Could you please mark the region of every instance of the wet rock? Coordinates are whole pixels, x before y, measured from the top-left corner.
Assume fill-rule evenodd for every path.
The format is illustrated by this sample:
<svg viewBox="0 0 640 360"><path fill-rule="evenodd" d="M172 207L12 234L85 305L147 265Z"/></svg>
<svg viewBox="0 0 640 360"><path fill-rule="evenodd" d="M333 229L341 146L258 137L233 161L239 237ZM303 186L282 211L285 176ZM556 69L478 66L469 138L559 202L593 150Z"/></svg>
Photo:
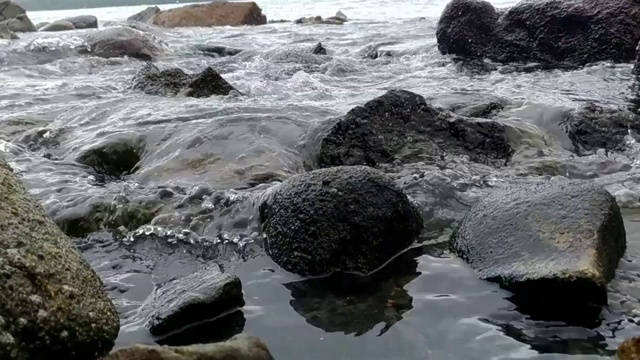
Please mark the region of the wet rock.
<svg viewBox="0 0 640 360"><path fill-rule="evenodd" d="M222 360L226 359L249 360L273 360L273 357L264 343L256 337L240 334L224 342L211 344L199 344L180 347L154 346L138 345L126 348L115 350L102 360Z"/></svg>
<svg viewBox="0 0 640 360"><path fill-rule="evenodd" d="M383 57L392 57L393 55L394 54L390 51L386 50L370 49L372 50L367 51L364 57L367 58L374 60Z"/></svg>
<svg viewBox="0 0 640 360"><path fill-rule="evenodd" d="M36 29L40 30L42 28L51 23L47 22L40 22L35 25Z"/></svg>
<svg viewBox="0 0 640 360"><path fill-rule="evenodd" d="M26 14L23 14L11 19L8 19L0 22L0 30L7 30L13 32L36 32L37 30L34 25L31 21Z"/></svg>
<svg viewBox="0 0 640 360"><path fill-rule="evenodd" d="M340 167L312 171L292 177L276 187L266 201L260 205L260 217L266 241L266 251L277 264L288 271L303 275L317 275L335 272L350 272L369 273L381 266L393 256L410 246L418 236L423 226L422 217L406 195L382 172L365 166Z"/></svg>
<svg viewBox="0 0 640 360"><path fill-rule="evenodd" d="M208 67L198 74L188 74L178 68L161 70L151 63L147 63L138 73L134 79L133 89L142 91L151 95L174 96L182 93L189 97L209 97L215 95L228 95L233 91L238 91L232 86L213 69Z"/></svg>
<svg viewBox="0 0 640 360"><path fill-rule="evenodd" d="M102 282L74 245L46 215L44 211L28 194L5 161L0 159L0 196L3 206L0 212L0 225L2 240L0 247L0 350L0 358L11 360L57 358L75 360L96 359L107 353L113 345L119 330L118 313L104 291Z"/></svg>
<svg viewBox="0 0 640 360"><path fill-rule="evenodd" d="M616 354L618 360L640 360L640 337L636 337L626 340L620 344L617 350Z"/></svg>
<svg viewBox="0 0 640 360"><path fill-rule="evenodd" d="M201 52L205 55L218 58L219 57L234 56L238 54L244 50L238 49L221 46L215 46L203 45L201 46L197 46L196 49Z"/></svg>
<svg viewBox="0 0 640 360"><path fill-rule="evenodd" d="M435 105L441 107L458 115L466 117L479 118L484 118L488 119L493 117L503 111L506 106L511 105L507 99L491 95L479 93L453 93L449 95L440 96L432 102Z"/></svg>
<svg viewBox="0 0 640 360"><path fill-rule="evenodd" d="M26 14L26 10L16 3L10 0L0 0L0 21L17 18L18 16Z"/></svg>
<svg viewBox="0 0 640 360"><path fill-rule="evenodd" d="M604 189L590 182L557 180L544 182L528 183L496 190L471 208L452 237L453 248L478 274L480 278L498 283L533 304L573 304L578 303L607 304L607 284L614 276L619 260L626 250L626 235L621 213L614 197Z"/></svg>
<svg viewBox="0 0 640 360"><path fill-rule="evenodd" d="M348 21L348 17L342 11L338 11L335 16L335 17L344 21Z"/></svg>
<svg viewBox="0 0 640 360"><path fill-rule="evenodd" d="M144 150L144 145L136 139L117 139L110 140L82 152L76 160L79 163L91 167L98 174L110 178L120 178L135 172L140 162L142 154Z"/></svg>
<svg viewBox="0 0 640 360"><path fill-rule="evenodd" d="M148 318L147 327L152 335L160 337L192 325L216 318L245 305L241 281L237 276L227 273L221 273L217 266L211 266L185 277L176 279L160 286L139 312Z"/></svg>
<svg viewBox="0 0 640 360"><path fill-rule="evenodd" d="M90 33L86 39L87 47L86 52L93 55L105 58L120 57L126 56L146 61L151 61L164 52L162 43L153 35L128 27L111 27Z"/></svg>
<svg viewBox="0 0 640 360"><path fill-rule="evenodd" d="M278 19L276 20L270 20L269 19L268 24L287 23L292 22L289 20L282 19Z"/></svg>
<svg viewBox="0 0 640 360"><path fill-rule="evenodd" d="M20 38L13 32L7 29L0 29L0 39L9 40L15 40Z"/></svg>
<svg viewBox="0 0 640 360"><path fill-rule="evenodd" d="M629 62L635 59L635 49L640 39L640 4L626 0L617 0L604 2L597 0L581 0L568 2L556 0L530 1L523 1L506 10L498 11L489 2L480 0L453 0L445 8L438 23L436 34L439 49L441 53L473 58L487 58L501 63L518 62L534 62L550 64L565 63L582 65L600 61Z"/></svg>
<svg viewBox="0 0 640 360"><path fill-rule="evenodd" d="M198 4L185 6L159 12L153 18L153 24L167 28L184 27L201 27L226 26L262 25L267 23L266 16L262 14L261 8L254 2L214 2L206 4Z"/></svg>
<svg viewBox="0 0 640 360"><path fill-rule="evenodd" d="M47 32L47 31L51 32L62 31L76 30L75 29L74 25L70 22L63 20L59 20L52 23L50 23L46 25L41 28L39 28L39 31Z"/></svg>
<svg viewBox="0 0 640 360"><path fill-rule="evenodd" d="M335 16L326 18L322 18L322 16L316 16L312 17L305 17L294 20L294 24L305 24L310 25L319 24L340 25L344 24L347 20L342 17Z"/></svg>
<svg viewBox="0 0 640 360"><path fill-rule="evenodd" d="M311 53L315 55L327 55L327 51L326 50L323 46L321 42L320 42L314 46L311 50Z"/></svg>
<svg viewBox="0 0 640 360"><path fill-rule="evenodd" d="M90 15L80 15L82 16L69 17L62 20L70 22L73 25L75 29L98 29L98 21L97 17Z"/></svg>
<svg viewBox="0 0 640 360"><path fill-rule="evenodd" d="M636 48L636 57L633 69L632 68L632 73L637 76L638 75L640 75L640 42L639 42L637 47Z"/></svg>
<svg viewBox="0 0 640 360"><path fill-rule="evenodd" d="M398 160L402 163L408 163L429 158L438 158L446 154L467 155L471 161L496 166L504 166L514 153L506 138L506 127L501 123L494 121L461 117L449 112L439 110L427 104L424 98L417 94L402 90L392 90L379 97L349 111L346 116L340 119L321 140L315 160L320 168L342 165L364 165L373 166Z"/></svg>
<svg viewBox="0 0 640 360"><path fill-rule="evenodd" d="M132 21L134 21L146 23L151 23L153 19L153 18L157 13L161 12L160 8L156 6L151 6L140 12L129 17L128 18L127 20Z"/></svg>

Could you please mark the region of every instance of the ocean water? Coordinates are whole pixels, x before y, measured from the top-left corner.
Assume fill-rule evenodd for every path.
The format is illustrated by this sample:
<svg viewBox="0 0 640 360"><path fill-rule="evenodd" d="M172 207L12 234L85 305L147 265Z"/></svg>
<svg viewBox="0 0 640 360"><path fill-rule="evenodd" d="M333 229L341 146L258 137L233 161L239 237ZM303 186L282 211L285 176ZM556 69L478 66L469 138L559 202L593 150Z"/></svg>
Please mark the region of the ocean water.
<svg viewBox="0 0 640 360"><path fill-rule="evenodd" d="M637 144L630 142L628 151L616 155L601 151L577 159L565 150L567 139L558 126L562 112L590 101L606 106L626 106L634 98L631 64L598 64L574 71L513 72L506 68L484 75L467 74L437 52L435 34L436 22L447 1L440 0L310 1L269 0L258 3L270 19L292 19L314 15L330 16L340 9L352 19L343 26L276 24L255 27L196 29L150 29L166 44L167 52L156 65L198 71L210 65L246 96L199 99L154 97L130 90L131 78L143 64L134 59L105 59L75 55L68 49L80 43L89 30L62 33L26 34L18 41L0 43L0 147L32 193L54 219L84 212L95 201L113 201L123 204L150 201L167 188L185 200L206 184L218 192L220 202L196 201L180 207L165 203L159 213L183 217L209 207L213 214L193 232L170 231L156 224L117 234L98 232L77 241L85 256L102 277L122 316L122 328L116 346L153 342L137 311L158 284L196 271L202 264L214 262L241 277L247 304L235 322L237 328L264 339L277 360L558 359L607 359L622 340L638 333L640 317L640 214L634 201L625 201L624 193L640 191ZM397 87L415 92L443 107L497 97L511 104L501 119L523 130L513 167L499 171L483 168L459 159L451 169L437 171L404 189L423 205L440 196L423 245L402 254L378 274L374 285L353 289L343 286L348 279L305 280L279 269L264 253L256 236L255 202L250 195L272 185L266 184L251 188L256 177L282 179L303 171L309 135L350 109ZM476 278L475 274L440 243L470 204L500 182L517 181L516 174L543 168L565 169L556 175L595 180L617 195L623 206L629 246L615 280L610 285L609 304L597 318L575 321L542 319L525 313L510 301L510 294ZM74 161L84 149L117 137L133 138L145 145L140 170L122 181L104 183ZM85 14L97 15L102 27L117 25L146 6L38 12L28 14L34 23ZM195 51L197 45L220 45L248 50L235 57L211 58ZM188 339L175 342L208 341L219 335L220 325L213 325ZM362 57L371 48L395 51L394 57L371 60ZM320 41L328 50L328 56L313 56L307 51ZM495 1L496 6L511 6L515 1ZM398 176L411 178L414 168Z"/></svg>

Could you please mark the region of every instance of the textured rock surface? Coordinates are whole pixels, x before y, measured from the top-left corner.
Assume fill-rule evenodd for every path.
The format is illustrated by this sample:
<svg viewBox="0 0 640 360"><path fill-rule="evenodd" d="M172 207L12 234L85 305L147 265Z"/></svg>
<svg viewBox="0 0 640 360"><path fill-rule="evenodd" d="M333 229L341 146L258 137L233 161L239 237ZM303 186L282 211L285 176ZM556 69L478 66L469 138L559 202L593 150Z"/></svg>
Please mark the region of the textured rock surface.
<svg viewBox="0 0 640 360"><path fill-rule="evenodd" d="M322 138L316 158L318 167L328 167L342 165L362 165L375 166L382 163L390 163L397 159L405 162L427 157L439 157L447 153L458 155L468 155L471 161L497 166L506 165L514 151L507 142L505 126L495 121L460 117L448 112L440 111L426 103L422 96L408 91L400 90L392 90L383 95L351 110Z"/></svg>
<svg viewBox="0 0 640 360"><path fill-rule="evenodd" d="M12 40L19 39L19 37L13 32L7 29L0 29L0 39L8 40Z"/></svg>
<svg viewBox="0 0 640 360"><path fill-rule="evenodd" d="M627 340L620 344L617 350L617 360L640 360L640 337L636 337Z"/></svg>
<svg viewBox="0 0 640 360"><path fill-rule="evenodd" d="M146 61L154 60L157 56L163 53L163 47L159 39L150 34L128 27L110 27L89 34L86 39L88 53L101 57L107 58L128 56L134 58Z"/></svg>
<svg viewBox="0 0 640 360"><path fill-rule="evenodd" d="M200 45L195 48L204 55L207 55L213 57L219 57L234 56L238 54L244 50L241 49L231 48L223 46L207 45Z"/></svg>
<svg viewBox="0 0 640 360"><path fill-rule="evenodd" d="M136 169L139 163L145 146L137 139L114 139L95 146L95 147L86 150L79 155L76 161L84 165L89 166L98 174L109 177L118 178L133 173Z"/></svg>
<svg viewBox="0 0 640 360"><path fill-rule="evenodd" d="M266 17L260 8L255 2L211 2L213 3L190 5L173 9L162 11L154 16L153 21L155 25L171 28L178 27L201 27L224 26L261 25L268 23Z"/></svg>
<svg viewBox="0 0 640 360"><path fill-rule="evenodd" d="M26 10L16 3L9 0L0 0L0 21L8 20L9 19L13 19L21 15L26 15Z"/></svg>
<svg viewBox="0 0 640 360"><path fill-rule="evenodd" d="M140 311L148 320L147 326L151 334L155 336L161 336L201 322L213 319L244 305L244 301L241 281L237 276L227 273L221 273L217 266L211 266L182 278L176 279L163 285L152 294L150 298Z"/></svg>
<svg viewBox="0 0 640 360"><path fill-rule="evenodd" d="M74 30L75 28L73 24L67 21L63 20L59 20L48 24L40 28L39 31L43 31L44 32L48 31L52 32L59 31L65 31Z"/></svg>
<svg viewBox="0 0 640 360"><path fill-rule="evenodd" d="M488 2L480 0L453 0L445 8L439 20L436 33L440 52L470 58L487 58L499 62L525 62L585 64L600 61L629 62L635 60L635 48L640 38L640 4L634 1L624 0L601 1L597 0L575 0L567 1L557 0L523 1L508 9L498 11Z"/></svg>
<svg viewBox="0 0 640 360"><path fill-rule="evenodd" d="M115 350L102 360L274 360L265 344L259 338L242 334L235 336L229 340L224 342L211 344L202 344L179 347L155 346L147 346L141 345Z"/></svg>
<svg viewBox="0 0 640 360"><path fill-rule="evenodd" d="M98 29L98 21L97 17L90 15L83 15L62 19L69 22L74 25L75 29Z"/></svg>
<svg viewBox="0 0 640 360"><path fill-rule="evenodd" d="M227 95L233 91L238 91L232 86L213 69L208 67L198 74L188 74L178 68L163 70L158 69L154 64L147 63L136 75L133 81L133 88L144 92L151 95L175 96L181 93L189 97L207 97L215 95Z"/></svg>
<svg viewBox="0 0 640 360"><path fill-rule="evenodd" d="M311 53L315 55L327 55L326 47L325 49L321 42L320 42L314 46L311 50Z"/></svg>
<svg viewBox="0 0 640 360"><path fill-rule="evenodd" d="M145 23L149 23L152 22L154 16L161 11L159 7L155 6L151 6L140 12L129 17L127 20L132 21L136 21Z"/></svg>
<svg viewBox="0 0 640 360"><path fill-rule="evenodd" d="M385 175L377 170L363 166L341 167L317 170L294 176L279 185L265 202L260 205L260 215L266 242L266 250L275 262L286 270L303 275L319 275L335 271L369 273L382 265L392 257L408 247L415 241L423 226L422 218L407 196Z"/></svg>
<svg viewBox="0 0 640 360"><path fill-rule="evenodd" d="M607 297L606 285L614 276L616 267L626 248L626 235L620 211L614 197L604 189L592 183L560 180L537 183L530 183L495 191L475 205L465 217L452 238L455 251L476 270L480 278L498 282L517 293L557 300L576 301L606 305Z"/></svg>
<svg viewBox="0 0 640 360"><path fill-rule="evenodd" d="M4 160L0 160L0 199L3 205L0 215L0 313L0 358L10 360L22 360L54 358L76 360L96 359L108 352L113 345L119 329L119 318L116 310L104 291L102 282L72 243L45 214L43 209L30 198L24 188L14 176L10 167Z"/></svg>
<svg viewBox="0 0 640 360"><path fill-rule="evenodd" d="M19 15L15 18L5 20L0 22L0 29L15 32L33 32L37 31L36 27L31 21L26 14L22 14L24 15Z"/></svg>

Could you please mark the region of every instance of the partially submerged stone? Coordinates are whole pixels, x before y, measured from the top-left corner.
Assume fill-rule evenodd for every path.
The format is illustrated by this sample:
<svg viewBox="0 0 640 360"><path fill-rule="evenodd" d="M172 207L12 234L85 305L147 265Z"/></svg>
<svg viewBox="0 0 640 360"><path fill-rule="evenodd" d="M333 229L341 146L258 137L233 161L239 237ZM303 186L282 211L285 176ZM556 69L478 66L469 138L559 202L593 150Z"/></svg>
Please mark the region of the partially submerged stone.
<svg viewBox="0 0 640 360"><path fill-rule="evenodd" d="M422 217L410 200L395 184L391 179L378 170L363 166L341 166L317 170L294 176L277 186L260 208L260 216L266 243L266 251L277 264L288 271L303 275L321 275L333 272L348 272L369 273L377 269L394 256L409 247L417 238L423 227Z"/></svg>
<svg viewBox="0 0 640 360"><path fill-rule="evenodd" d="M322 44L320 41L319 43L314 46L311 50L311 53L315 55L327 55L327 53L326 49Z"/></svg>
<svg viewBox="0 0 640 360"><path fill-rule="evenodd" d="M480 278L496 282L520 295L525 294L529 301L575 302L597 304L607 304L607 283L614 277L616 267L626 248L626 235L621 213L614 197L604 189L592 183L580 181L559 180L555 181L528 183L496 190L471 208L452 237L452 246L457 253L476 270Z"/></svg>
<svg viewBox="0 0 640 360"><path fill-rule="evenodd" d="M97 174L112 178L118 178L133 173L139 165L144 148L144 144L136 139L113 139L84 150L78 157L76 161L81 164L91 167Z"/></svg>
<svg viewBox="0 0 640 360"><path fill-rule="evenodd" d="M86 360L99 358L112 348L119 329L118 313L103 289L102 281L77 250L74 245L46 215L43 209L30 196L4 160L0 160L0 200L3 205L0 211L0 307L0 358L9 360L48 359Z"/></svg>
<svg viewBox="0 0 640 360"><path fill-rule="evenodd" d="M86 38L87 52L93 55L105 58L121 57L126 56L146 61L151 61L164 52L163 45L160 40L151 34L128 27L111 27L90 33Z"/></svg>
<svg viewBox="0 0 640 360"><path fill-rule="evenodd" d="M188 74L178 68L161 70L151 63L147 63L136 75L134 79L133 89L142 91L148 94L153 95L174 96L182 93L186 96L195 98L208 97L216 95L227 95L237 90L212 68L208 67L201 72L196 74Z"/></svg>
<svg viewBox="0 0 640 360"><path fill-rule="evenodd" d="M153 18L157 13L161 12L160 8L156 6L151 6L140 12L129 17L127 20L131 21L135 21L145 23L151 23L153 19Z"/></svg>
<svg viewBox="0 0 640 360"><path fill-rule="evenodd" d="M232 48L224 46L208 45L200 45L195 48L205 55L213 57L221 57L234 56L238 54L243 51L242 49Z"/></svg>
<svg viewBox="0 0 640 360"><path fill-rule="evenodd" d="M48 32L66 31L73 30L76 28L74 26L71 22L63 20L59 20L48 24L39 29L39 31Z"/></svg>
<svg viewBox="0 0 640 360"><path fill-rule="evenodd" d="M266 16L262 14L262 9L254 2L212 2L212 3L189 5L177 8L162 11L154 15L153 20L153 24L167 28L184 27L202 27L225 26L262 25L267 23Z"/></svg>
<svg viewBox="0 0 640 360"><path fill-rule="evenodd" d="M98 29L98 20L96 16L90 15L79 15L81 16L69 17L62 20L69 22L73 25L75 29Z"/></svg>

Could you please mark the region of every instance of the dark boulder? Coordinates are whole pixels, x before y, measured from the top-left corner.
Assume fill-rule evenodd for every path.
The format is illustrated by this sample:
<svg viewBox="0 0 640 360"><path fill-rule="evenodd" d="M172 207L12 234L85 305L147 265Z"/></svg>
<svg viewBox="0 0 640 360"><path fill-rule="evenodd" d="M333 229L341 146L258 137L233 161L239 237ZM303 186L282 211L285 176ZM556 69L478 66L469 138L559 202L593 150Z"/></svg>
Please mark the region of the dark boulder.
<svg viewBox="0 0 640 360"><path fill-rule="evenodd" d="M260 205L260 215L263 231L266 238L266 251L277 264L288 271L303 275L319 275L334 272L350 272L369 273L377 269L394 256L414 243L424 225L421 216L408 197L396 186L394 182L380 171L364 166L342 167L312 171L292 177L276 187L266 201Z"/></svg>
<svg viewBox="0 0 640 360"><path fill-rule="evenodd" d="M527 183L496 190L472 207L452 236L452 247L477 273L480 278L498 283L534 304L539 303L572 304L578 303L607 304L607 284L614 276L619 260L626 250L626 235L621 213L614 197L598 185L584 181L558 180L554 181Z"/></svg>
<svg viewBox="0 0 640 360"><path fill-rule="evenodd" d="M152 35L129 27L112 27L93 32L86 37L87 48L86 52L93 55L105 58L120 57L126 56L146 61L152 61L159 55L163 53L163 46L159 39Z"/></svg>
<svg viewBox="0 0 640 360"><path fill-rule="evenodd" d="M136 139L118 139L111 140L87 149L80 154L76 160L79 163L91 167L97 174L111 178L118 178L135 172L140 162L142 154L144 150L144 145Z"/></svg>
<svg viewBox="0 0 640 360"><path fill-rule="evenodd" d="M151 6L140 12L131 16L126 20L130 21L134 21L146 23L151 23L153 19L154 16L161 11L159 7L155 6Z"/></svg>
<svg viewBox="0 0 640 360"><path fill-rule="evenodd" d="M98 29L98 21L97 17L90 15L82 15L63 19L64 21L68 21L73 25L75 29Z"/></svg>
<svg viewBox="0 0 640 360"><path fill-rule="evenodd" d="M196 98L205 97L209 97L215 95L228 95L233 91L238 91L232 86L213 69L208 67L198 74L188 74L178 68L161 70L151 63L147 63L134 78L133 88L144 92L151 95L174 96L183 93L187 96Z"/></svg>
<svg viewBox="0 0 640 360"><path fill-rule="evenodd" d="M439 20L436 33L440 52L468 58L488 58L494 61L503 63L518 62L534 62L552 64L568 63L582 65L600 61L629 62L635 60L635 49L640 39L640 4L630 0L601 1L597 0L573 0L569 1L557 0L523 1L506 10L496 10L489 2L480 0L453 0L445 8Z"/></svg>
<svg viewBox="0 0 640 360"><path fill-rule="evenodd" d="M314 46L311 50L311 53L315 55L327 55L326 47L325 49L321 42L320 42Z"/></svg>
<svg viewBox="0 0 640 360"><path fill-rule="evenodd" d="M471 161L498 166L506 165L514 151L507 142L505 125L495 121L461 117L447 111L441 111L427 104L422 96L408 91L400 90L392 90L383 95L349 111L346 116L340 119L322 139L315 159L319 167L328 167L342 165L363 165L374 166L399 160L403 163L414 162L427 157L438 158L445 154L468 155Z"/></svg>
<svg viewBox="0 0 640 360"><path fill-rule="evenodd" d="M203 45L199 46L196 46L196 49L204 55L205 55L217 58L221 57L234 56L238 54L244 50L241 49L231 48L223 46L207 45Z"/></svg>

